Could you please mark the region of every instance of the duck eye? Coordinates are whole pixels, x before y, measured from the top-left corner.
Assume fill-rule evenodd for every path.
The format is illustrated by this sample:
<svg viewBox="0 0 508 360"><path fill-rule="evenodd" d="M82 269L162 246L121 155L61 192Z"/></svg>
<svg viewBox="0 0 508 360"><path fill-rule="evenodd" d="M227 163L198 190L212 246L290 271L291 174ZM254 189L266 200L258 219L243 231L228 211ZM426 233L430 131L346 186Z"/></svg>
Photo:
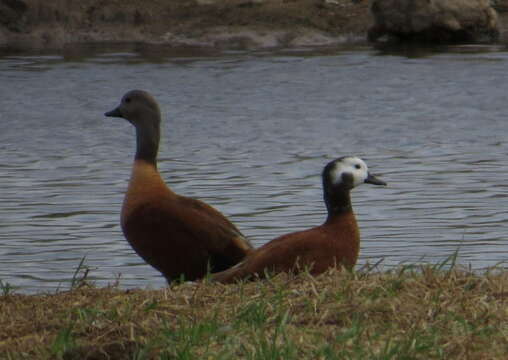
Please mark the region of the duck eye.
<svg viewBox="0 0 508 360"><path fill-rule="evenodd" d="M130 98L126 98L125 101L126 103L130 103L131 99Z"/></svg>
<svg viewBox="0 0 508 360"><path fill-rule="evenodd" d="M355 164L355 168L357 169L361 169L361 165L359 164Z"/></svg>

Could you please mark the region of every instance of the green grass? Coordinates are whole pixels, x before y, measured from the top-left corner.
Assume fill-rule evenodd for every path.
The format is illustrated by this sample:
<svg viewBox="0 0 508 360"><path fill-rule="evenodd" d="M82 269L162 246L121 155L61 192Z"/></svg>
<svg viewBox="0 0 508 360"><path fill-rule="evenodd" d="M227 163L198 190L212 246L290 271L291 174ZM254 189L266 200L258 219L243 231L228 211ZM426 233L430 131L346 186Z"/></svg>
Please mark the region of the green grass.
<svg viewBox="0 0 508 360"><path fill-rule="evenodd" d="M57 359L63 359L64 355L71 352L76 346L76 341L72 333L72 324L71 326L64 328L58 332L55 339L50 348L50 352L53 357Z"/></svg>
<svg viewBox="0 0 508 360"><path fill-rule="evenodd" d="M9 282L5 282L0 279L0 295L2 296L6 296L10 295L13 292L15 288Z"/></svg>

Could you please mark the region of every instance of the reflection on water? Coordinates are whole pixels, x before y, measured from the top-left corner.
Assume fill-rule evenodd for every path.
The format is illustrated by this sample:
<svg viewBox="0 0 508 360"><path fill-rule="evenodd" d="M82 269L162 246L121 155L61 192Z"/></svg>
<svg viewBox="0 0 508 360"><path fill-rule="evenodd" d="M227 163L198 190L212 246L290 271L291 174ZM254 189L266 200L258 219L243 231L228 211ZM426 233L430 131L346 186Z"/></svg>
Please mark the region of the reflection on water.
<svg viewBox="0 0 508 360"><path fill-rule="evenodd" d="M134 149L134 130L127 122L102 116L116 104L127 89L142 88L152 92L161 104L164 120L159 169L176 192L202 199L222 210L258 245L284 233L319 224L325 216L319 175L326 161L349 153L364 156L373 171L390 184L385 188L364 186L354 190L353 201L362 230L361 264L383 260L386 268L403 262L440 261L459 249L459 262L480 269L508 259L506 204L508 200L506 103L508 54L504 49L459 47L446 51L430 49L419 50L325 49L318 52L290 51L271 53L209 53L137 45L133 47L69 49L59 54L7 54L0 57L0 230L0 279L29 292L65 288L83 256L99 286L113 281L120 273L122 286L161 287L165 282L154 270L142 263L123 239L118 222L120 206L129 176Z"/></svg>

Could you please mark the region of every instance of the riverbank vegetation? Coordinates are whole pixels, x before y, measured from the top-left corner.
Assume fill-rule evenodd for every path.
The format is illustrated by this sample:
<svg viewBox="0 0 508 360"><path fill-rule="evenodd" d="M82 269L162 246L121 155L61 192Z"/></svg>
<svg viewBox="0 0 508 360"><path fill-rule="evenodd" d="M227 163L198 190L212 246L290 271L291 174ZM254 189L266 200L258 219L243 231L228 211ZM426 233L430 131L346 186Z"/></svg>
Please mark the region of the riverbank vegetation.
<svg viewBox="0 0 508 360"><path fill-rule="evenodd" d="M366 268L351 272L335 270L314 278L305 273L294 275L281 274L267 280L226 285L207 282L184 283L158 290L120 289L117 285L98 289L82 278L75 281L70 291L40 295L23 295L2 286L0 293L0 354L2 359L325 359L505 359L508 352L508 272L496 268L479 275L446 263L432 266L403 266L384 272Z"/></svg>

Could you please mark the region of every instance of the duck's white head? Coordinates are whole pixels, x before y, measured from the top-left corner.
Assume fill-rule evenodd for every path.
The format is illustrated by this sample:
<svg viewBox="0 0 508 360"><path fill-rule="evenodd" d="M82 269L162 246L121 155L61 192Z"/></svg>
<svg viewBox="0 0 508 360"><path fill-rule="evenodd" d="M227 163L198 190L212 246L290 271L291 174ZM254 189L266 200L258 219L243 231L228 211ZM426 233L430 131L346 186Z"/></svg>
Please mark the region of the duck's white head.
<svg viewBox="0 0 508 360"><path fill-rule="evenodd" d="M364 183L368 183L376 185L386 185L386 183L369 173L367 165L361 158L354 156L346 156L334 160L327 164L323 172L323 179L326 185L330 185L333 187L342 187L347 189L351 189Z"/></svg>

